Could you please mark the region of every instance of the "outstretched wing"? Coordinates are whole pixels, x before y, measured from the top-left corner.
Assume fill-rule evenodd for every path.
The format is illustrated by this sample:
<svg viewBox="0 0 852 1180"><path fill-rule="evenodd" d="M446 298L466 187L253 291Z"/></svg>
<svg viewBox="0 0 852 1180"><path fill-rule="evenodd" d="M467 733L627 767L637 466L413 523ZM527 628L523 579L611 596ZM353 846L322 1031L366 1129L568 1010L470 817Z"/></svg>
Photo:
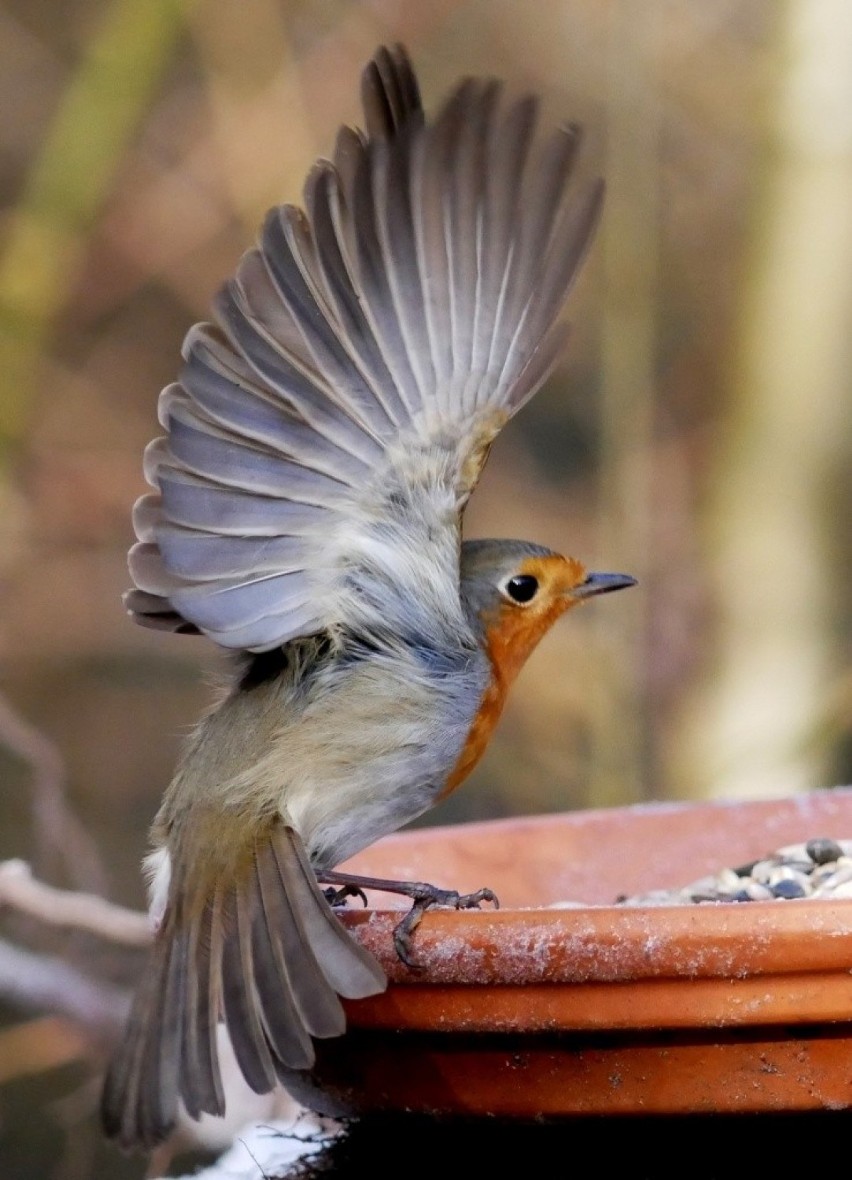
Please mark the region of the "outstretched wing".
<svg viewBox="0 0 852 1180"><path fill-rule="evenodd" d="M146 451L146 477L157 491L139 500L133 516L139 542L129 554L135 588L126 600L140 623L182 631L203 631L225 647L262 651L316 631L345 626L372 596L363 589L371 577L401 603L416 578L401 550L431 560L457 582L459 519L497 432L544 381L566 336L558 317L596 225L602 198L600 182L567 190L580 136L575 126L539 136L535 98L506 103L501 84L492 80L464 80L432 122L424 120L417 82L403 48L380 49L364 72L362 91L368 133L342 128L332 162L319 161L305 184L305 211L284 205L269 212L258 247L246 254L215 302L214 323L197 325L186 337L181 381L162 391L159 414L166 434ZM387 603L371 602L376 618L386 613Z"/></svg>

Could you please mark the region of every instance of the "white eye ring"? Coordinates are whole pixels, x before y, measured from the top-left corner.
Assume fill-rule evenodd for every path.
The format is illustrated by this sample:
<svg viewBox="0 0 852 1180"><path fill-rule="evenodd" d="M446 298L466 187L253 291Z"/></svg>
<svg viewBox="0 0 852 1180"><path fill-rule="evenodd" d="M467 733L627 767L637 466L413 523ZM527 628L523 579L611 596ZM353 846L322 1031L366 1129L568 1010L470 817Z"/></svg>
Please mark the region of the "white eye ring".
<svg viewBox="0 0 852 1180"><path fill-rule="evenodd" d="M532 575L526 574L518 574L507 579L502 588L502 592L507 599L516 605L524 606L529 604L537 595L539 588L539 580Z"/></svg>

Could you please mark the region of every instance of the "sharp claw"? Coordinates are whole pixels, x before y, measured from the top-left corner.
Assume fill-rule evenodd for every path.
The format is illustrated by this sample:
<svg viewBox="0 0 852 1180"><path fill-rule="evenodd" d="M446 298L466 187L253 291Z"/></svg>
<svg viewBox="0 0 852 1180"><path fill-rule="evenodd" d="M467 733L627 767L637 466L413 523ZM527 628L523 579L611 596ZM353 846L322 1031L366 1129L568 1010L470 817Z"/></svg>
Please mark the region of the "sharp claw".
<svg viewBox="0 0 852 1180"><path fill-rule="evenodd" d="M349 897L359 897L365 909L368 904L368 900L364 891L359 887L352 885L347 885L336 889L330 888L323 891L326 899L333 908L341 907L345 906Z"/></svg>
<svg viewBox="0 0 852 1180"><path fill-rule="evenodd" d="M400 960L411 970L421 969L421 965L413 959L411 948L412 937L427 910L436 907L457 909L479 909L483 902L489 902L499 909L499 900L492 890L483 888L473 893L461 895L456 891L439 889L425 884L419 886L412 892L413 902L411 908L402 920L396 926L393 933L394 946Z"/></svg>
<svg viewBox="0 0 852 1180"><path fill-rule="evenodd" d="M393 932L394 947L399 958L409 970L418 970L422 967L414 959L411 952L411 937L421 921L426 908L422 901L416 900L404 918L398 923Z"/></svg>
<svg viewBox="0 0 852 1180"><path fill-rule="evenodd" d="M499 901L493 891L487 888L483 888L473 893L460 897L456 903L456 908L463 908L467 909L474 908L479 909L483 902L489 902L499 909Z"/></svg>

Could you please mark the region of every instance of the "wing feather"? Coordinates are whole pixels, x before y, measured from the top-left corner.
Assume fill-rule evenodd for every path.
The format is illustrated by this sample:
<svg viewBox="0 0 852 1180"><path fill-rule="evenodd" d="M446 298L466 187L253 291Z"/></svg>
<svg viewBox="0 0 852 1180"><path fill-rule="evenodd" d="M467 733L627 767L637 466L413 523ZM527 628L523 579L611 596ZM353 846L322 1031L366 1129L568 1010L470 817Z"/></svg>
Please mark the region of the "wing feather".
<svg viewBox="0 0 852 1180"><path fill-rule="evenodd" d="M383 254L374 189L375 161L381 153L379 144L372 150L363 149L357 161L350 189L342 193L345 204L338 203L338 239L344 252L355 291L364 311L368 330L376 341L392 381L402 400L408 421L421 407L421 397L393 298L393 290Z"/></svg>
<svg viewBox="0 0 852 1180"><path fill-rule="evenodd" d="M337 229L340 222L341 174L327 162L320 162L312 171L306 186L305 198L313 230L318 272L327 303L336 319L340 333L350 355L370 384L377 402L392 427L396 428L407 419L406 410L376 341L371 332L351 276ZM361 151L361 144L354 150Z"/></svg>
<svg viewBox="0 0 852 1180"><path fill-rule="evenodd" d="M403 47L397 44L391 47L380 47L364 71L362 77L361 95L368 135L373 140L389 139L412 119L422 113L420 93L418 83L407 54Z"/></svg>
<svg viewBox="0 0 852 1180"><path fill-rule="evenodd" d="M594 231L601 206L602 186L572 182L580 135L576 126L540 135L536 100L529 95L507 104L502 84L492 79L465 79L431 122L423 114L418 85L405 50L398 46L379 49L361 79L367 133L342 129L331 161L317 163L305 183L305 211L283 205L268 214L257 248L248 252L214 303L215 325L197 325L186 338L181 379L161 394L160 419L167 434L146 451L145 471L155 493L143 498L134 514L139 542L129 557L136 588L127 597L128 606L145 625L207 633L222 645L262 651L318 630L394 626L422 582L423 544L428 545L440 625L450 631L463 624L457 599L459 518L497 432L546 378L566 337L558 318Z"/></svg>
<svg viewBox="0 0 852 1180"><path fill-rule="evenodd" d="M211 483L189 472L173 469L161 474L162 487L168 485L170 500L170 515L175 524L203 531L211 519L216 520L218 535L278 537L282 532L282 524L286 524L286 532L291 535L299 535L316 527L326 509L333 506L339 497L329 494L310 504L299 498L302 470L293 465L292 498L284 498L280 495L251 494L246 491ZM156 497L145 497L142 502L138 524L140 528L148 528L146 501L152 500L156 511Z"/></svg>
<svg viewBox="0 0 852 1180"><path fill-rule="evenodd" d="M435 124L426 126L413 145L409 168L417 257L417 269L420 279L430 354L435 383L433 391L435 410L446 414L449 408L447 396L453 372L451 311L449 302L450 268L444 221L444 188L442 178L449 169L446 120L439 117Z"/></svg>

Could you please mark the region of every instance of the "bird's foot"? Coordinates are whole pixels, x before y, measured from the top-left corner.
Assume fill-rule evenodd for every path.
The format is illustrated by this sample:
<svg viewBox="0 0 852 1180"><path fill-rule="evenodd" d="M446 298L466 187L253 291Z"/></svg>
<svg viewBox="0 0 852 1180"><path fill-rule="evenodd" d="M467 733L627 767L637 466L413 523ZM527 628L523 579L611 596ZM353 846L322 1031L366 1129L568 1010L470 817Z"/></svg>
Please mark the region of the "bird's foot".
<svg viewBox="0 0 852 1180"><path fill-rule="evenodd" d="M360 899L364 908L368 904L366 895L362 889L356 885L348 884L338 887L330 887L322 891L328 903L334 908L345 907L350 897L356 897Z"/></svg>
<svg viewBox="0 0 852 1180"><path fill-rule="evenodd" d="M412 901L412 906L403 919L398 923L393 932L394 946L400 960L411 969L416 969L418 965L412 955L411 940L426 911L436 907L458 909L478 909L485 901L499 908L499 900L492 890L484 888L468 894L461 894L457 891L441 889L428 883L398 881L347 875L328 871L318 874L318 882L337 886L336 890L326 891L332 905L341 903L330 899L337 898L343 900L350 895L356 894L364 898L363 890L370 889L398 894L409 897Z"/></svg>
<svg viewBox="0 0 852 1180"><path fill-rule="evenodd" d="M412 956L411 939L425 912L431 908L474 909L480 908L483 902L489 902L499 909L499 900L493 891L487 888L482 888L470 894L460 894L456 891L441 889L425 883L411 883L411 891L405 895L412 897L413 904L408 912L395 928L393 934L395 949L400 960L410 969L417 969L418 965Z"/></svg>

